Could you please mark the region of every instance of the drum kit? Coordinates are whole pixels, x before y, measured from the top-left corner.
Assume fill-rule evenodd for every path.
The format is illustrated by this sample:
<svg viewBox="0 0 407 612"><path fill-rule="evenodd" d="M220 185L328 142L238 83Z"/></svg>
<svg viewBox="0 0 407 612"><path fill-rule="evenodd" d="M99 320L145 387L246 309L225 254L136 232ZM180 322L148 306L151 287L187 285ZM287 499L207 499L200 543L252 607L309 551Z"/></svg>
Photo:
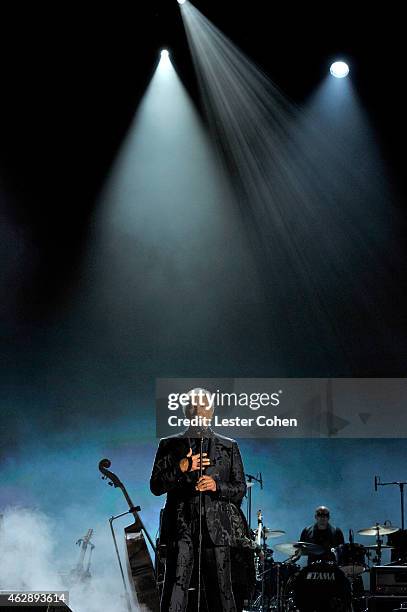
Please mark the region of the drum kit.
<svg viewBox="0 0 407 612"><path fill-rule="evenodd" d="M367 612L370 592L363 587L372 568L381 565L383 551L389 549L393 551L395 547L383 542L383 537L400 532L399 528L388 524L376 524L357 531L358 535L363 537L370 536L375 537L375 544L365 545L353 541L353 531L349 532L349 541L327 552L322 546L312 543L299 541L276 544L271 548L267 541L283 536L285 531L278 529L272 529L264 525L261 511L258 511L258 528L252 532L256 574L256 583L253 596L245 609L249 612L262 611L287 612ZM286 556L284 561L277 563L274 559L274 550ZM301 557L308 557L308 564L302 568L298 562ZM396 563L406 565L406 558L400 559Z"/></svg>

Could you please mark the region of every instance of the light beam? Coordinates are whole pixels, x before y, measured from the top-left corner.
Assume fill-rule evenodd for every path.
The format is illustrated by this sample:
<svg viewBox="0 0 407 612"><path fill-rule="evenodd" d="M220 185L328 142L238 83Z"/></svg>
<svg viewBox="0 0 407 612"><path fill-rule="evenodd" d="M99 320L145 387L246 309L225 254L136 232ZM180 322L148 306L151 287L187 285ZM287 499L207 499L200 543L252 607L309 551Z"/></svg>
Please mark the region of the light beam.
<svg viewBox="0 0 407 612"><path fill-rule="evenodd" d="M359 331L356 343L352 321L363 321L365 349L367 355L373 349L372 336L377 343L376 326L382 315L388 308L395 290L390 280L391 256L384 261L383 252L392 253L396 262L398 255L390 239L391 215L386 219L387 200L378 198L387 192L381 189L372 199L372 190L365 187L368 181L377 186L376 172L364 177L365 149L360 155L335 133L334 138L323 122L292 104L261 70L256 66L202 14L189 2L181 12L209 122L231 174L243 218L261 271L274 325L272 342L281 359L296 357L300 368L305 360L310 366L311 353L319 364L322 359L352 367L348 355L360 352L363 334ZM335 117L341 117L346 98L346 86L331 78L332 87L340 85L341 93L335 99ZM357 133L346 130L351 140Z"/></svg>

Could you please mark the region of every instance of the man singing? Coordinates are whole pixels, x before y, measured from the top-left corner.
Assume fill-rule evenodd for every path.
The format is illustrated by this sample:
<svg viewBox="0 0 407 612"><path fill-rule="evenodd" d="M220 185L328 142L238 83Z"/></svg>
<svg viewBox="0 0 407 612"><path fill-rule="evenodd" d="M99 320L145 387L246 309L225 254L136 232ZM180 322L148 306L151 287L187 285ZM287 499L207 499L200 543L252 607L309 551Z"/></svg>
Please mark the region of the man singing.
<svg viewBox="0 0 407 612"><path fill-rule="evenodd" d="M230 554L232 538L231 511L230 502L239 506L246 491L246 486L243 466L238 446L234 440L215 434L208 425L213 415L209 400L209 391L194 388L190 393L190 402L183 410L187 418L198 416L202 427L196 428L189 427L185 433L161 439L156 455L150 481L151 492L155 495L167 494L161 526L160 543L167 545L167 556L164 586L161 601L161 612L184 612L188 605L188 591L193 570L197 575L200 525L199 511L201 495L201 609L211 611L237 612L232 588ZM200 476L200 461L201 439L202 443L202 476Z"/></svg>

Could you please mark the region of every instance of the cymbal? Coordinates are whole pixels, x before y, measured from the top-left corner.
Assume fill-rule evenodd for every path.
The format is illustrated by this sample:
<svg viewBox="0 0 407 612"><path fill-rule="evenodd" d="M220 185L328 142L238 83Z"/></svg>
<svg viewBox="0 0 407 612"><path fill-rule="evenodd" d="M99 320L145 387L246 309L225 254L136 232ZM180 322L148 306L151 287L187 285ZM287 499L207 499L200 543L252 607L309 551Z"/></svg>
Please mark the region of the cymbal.
<svg viewBox="0 0 407 612"><path fill-rule="evenodd" d="M288 556L292 556L296 554L301 551L302 555L307 555L312 554L319 555L324 553L325 549L317 544L305 542L297 541L299 542L277 544L273 547L280 552L287 554Z"/></svg>
<svg viewBox="0 0 407 612"><path fill-rule="evenodd" d="M375 545L364 546L364 548L369 549L375 550L379 549L379 545L375 544ZM380 549L393 549L396 547L385 544L381 544L383 545L380 545Z"/></svg>
<svg viewBox="0 0 407 612"><path fill-rule="evenodd" d="M389 526L377 524L377 525L368 528L362 529L357 532L359 535L370 536L377 536L388 535L395 532L399 530L399 528L395 526Z"/></svg>
<svg viewBox="0 0 407 612"><path fill-rule="evenodd" d="M284 536L286 532L282 530L273 530L267 527L264 527L263 530L266 536L266 538L270 538L281 537L283 534Z"/></svg>

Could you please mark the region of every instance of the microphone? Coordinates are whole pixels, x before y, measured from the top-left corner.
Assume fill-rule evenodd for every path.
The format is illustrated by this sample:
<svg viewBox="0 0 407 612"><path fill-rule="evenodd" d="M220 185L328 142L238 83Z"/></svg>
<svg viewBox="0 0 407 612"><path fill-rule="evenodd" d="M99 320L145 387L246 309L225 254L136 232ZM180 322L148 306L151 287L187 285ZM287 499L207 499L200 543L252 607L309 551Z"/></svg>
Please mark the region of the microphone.
<svg viewBox="0 0 407 612"><path fill-rule="evenodd" d="M349 543L352 544L354 543L354 533L352 529L350 529L349 532Z"/></svg>
<svg viewBox="0 0 407 612"><path fill-rule="evenodd" d="M200 465L199 476L201 477L203 474L203 464L202 466L203 458L203 441L204 439L202 435L201 434L200 441Z"/></svg>

